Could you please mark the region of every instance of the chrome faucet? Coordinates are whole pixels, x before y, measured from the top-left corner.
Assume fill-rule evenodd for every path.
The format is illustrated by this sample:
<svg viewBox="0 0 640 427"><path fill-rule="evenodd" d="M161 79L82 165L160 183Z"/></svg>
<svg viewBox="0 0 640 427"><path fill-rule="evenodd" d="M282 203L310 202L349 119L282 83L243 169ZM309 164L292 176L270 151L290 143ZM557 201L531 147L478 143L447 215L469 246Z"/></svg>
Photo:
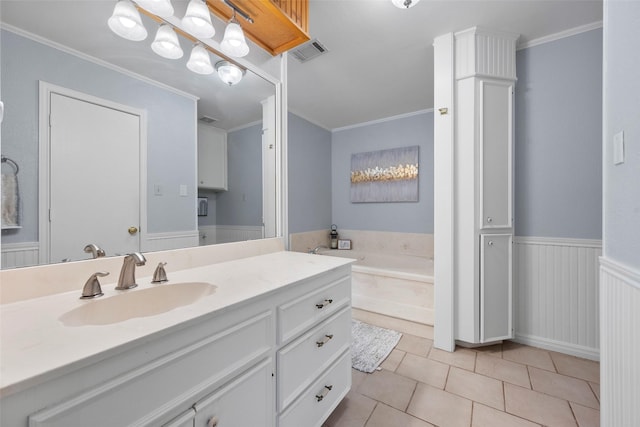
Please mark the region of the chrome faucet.
<svg viewBox="0 0 640 427"><path fill-rule="evenodd" d="M97 272L92 274L85 284L82 291L81 299L88 299L98 297L103 295L99 281L97 277L103 277L108 275L108 272Z"/></svg>
<svg viewBox="0 0 640 427"><path fill-rule="evenodd" d="M320 249L325 248L323 249L327 249L329 248L325 245L320 245L309 251L310 254L317 254Z"/></svg>
<svg viewBox="0 0 640 427"><path fill-rule="evenodd" d="M106 255L104 250L97 245L92 243L87 245L83 248L85 253L90 253L92 254L92 258L96 258L103 257Z"/></svg>
<svg viewBox="0 0 640 427"><path fill-rule="evenodd" d="M138 286L135 282L135 267L145 265L147 259L139 252L133 252L125 256L119 278L118 283L115 289L122 290L130 289Z"/></svg>

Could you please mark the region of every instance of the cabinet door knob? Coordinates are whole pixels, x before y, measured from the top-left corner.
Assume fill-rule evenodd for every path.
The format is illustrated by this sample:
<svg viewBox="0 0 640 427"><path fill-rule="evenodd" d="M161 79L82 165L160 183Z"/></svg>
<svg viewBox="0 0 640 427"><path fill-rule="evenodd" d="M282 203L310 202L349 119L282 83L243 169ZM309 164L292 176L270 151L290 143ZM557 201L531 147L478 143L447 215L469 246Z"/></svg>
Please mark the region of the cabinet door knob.
<svg viewBox="0 0 640 427"><path fill-rule="evenodd" d="M319 309L321 309L327 306L333 302L333 300L331 299L325 299L322 303L316 304L316 307Z"/></svg>
<svg viewBox="0 0 640 427"><path fill-rule="evenodd" d="M492 217L487 217L487 222L490 223L492 222Z"/></svg>
<svg viewBox="0 0 640 427"><path fill-rule="evenodd" d="M487 242L489 243L488 244L489 246L493 246L494 244L495 243L491 240Z"/></svg>
<svg viewBox="0 0 640 427"><path fill-rule="evenodd" d="M218 425L219 420L218 418L214 416L207 422L207 427L217 427Z"/></svg>
<svg viewBox="0 0 640 427"><path fill-rule="evenodd" d="M316 344L318 348L322 347L322 346L330 341L333 337L332 333L331 335L327 334L322 340L318 341L316 341Z"/></svg>
<svg viewBox="0 0 640 427"><path fill-rule="evenodd" d="M333 386L331 385L325 385L325 386L321 392L315 396L318 402L322 401L332 389Z"/></svg>

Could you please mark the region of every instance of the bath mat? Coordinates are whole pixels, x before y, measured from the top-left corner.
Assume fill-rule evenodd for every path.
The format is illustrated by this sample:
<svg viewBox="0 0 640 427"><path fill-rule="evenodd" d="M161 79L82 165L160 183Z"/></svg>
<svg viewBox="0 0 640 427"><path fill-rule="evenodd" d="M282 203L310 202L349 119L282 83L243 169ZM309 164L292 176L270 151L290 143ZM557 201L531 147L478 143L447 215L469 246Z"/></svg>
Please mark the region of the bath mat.
<svg viewBox="0 0 640 427"><path fill-rule="evenodd" d="M400 332L382 328L365 323L352 319L352 344L351 349L352 363L352 367L360 371L367 373L373 372L386 358L397 344L402 336Z"/></svg>

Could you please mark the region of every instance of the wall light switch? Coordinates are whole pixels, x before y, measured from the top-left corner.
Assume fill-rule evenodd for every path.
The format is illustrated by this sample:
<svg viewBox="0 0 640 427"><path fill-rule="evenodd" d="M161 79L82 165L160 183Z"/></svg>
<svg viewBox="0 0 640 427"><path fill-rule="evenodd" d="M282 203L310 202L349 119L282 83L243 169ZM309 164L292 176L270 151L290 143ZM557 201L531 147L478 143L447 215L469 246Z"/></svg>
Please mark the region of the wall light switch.
<svg viewBox="0 0 640 427"><path fill-rule="evenodd" d="M184 197L187 196L188 196L187 185L181 184L179 187L179 195Z"/></svg>
<svg viewBox="0 0 640 427"><path fill-rule="evenodd" d="M624 132L622 131L614 135L613 140L613 159L614 165L618 165L624 163L624 155L625 157L624 148Z"/></svg>

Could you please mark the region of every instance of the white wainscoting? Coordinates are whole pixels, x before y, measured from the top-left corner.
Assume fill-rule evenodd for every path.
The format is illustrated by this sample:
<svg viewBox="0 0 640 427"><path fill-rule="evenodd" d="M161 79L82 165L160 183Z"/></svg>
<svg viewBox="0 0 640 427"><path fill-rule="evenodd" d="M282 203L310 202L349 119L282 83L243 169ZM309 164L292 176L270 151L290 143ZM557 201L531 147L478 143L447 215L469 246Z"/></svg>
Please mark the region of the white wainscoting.
<svg viewBox="0 0 640 427"><path fill-rule="evenodd" d="M200 241L200 245L226 243L259 239L263 238L263 230L262 226L244 226L222 225L217 225L213 226L203 226L199 228Z"/></svg>
<svg viewBox="0 0 640 427"><path fill-rule="evenodd" d="M166 250L197 246L199 237L197 229L193 231L179 232L153 233L148 234L142 242L142 252ZM14 268L35 265L39 265L39 246L38 242L24 242L26 243L3 244L1 252L1 264L2 268Z"/></svg>
<svg viewBox="0 0 640 427"><path fill-rule="evenodd" d="M640 272L631 270L606 258L601 258L600 281L601 333L602 333L600 370L601 374L601 426L640 426L640 349Z"/></svg>
<svg viewBox="0 0 640 427"><path fill-rule="evenodd" d="M39 246L38 242L22 242L24 243L2 244L0 265L3 269L8 268L15 268L35 265L39 264Z"/></svg>
<svg viewBox="0 0 640 427"><path fill-rule="evenodd" d="M599 272L599 258L602 252L602 244L600 240L518 237L514 238L514 302L515 340L522 343L599 361L599 297L598 292Z"/></svg>
<svg viewBox="0 0 640 427"><path fill-rule="evenodd" d="M168 232L158 233L151 233L147 234L141 244L143 252L167 250L198 246L199 244L199 237L198 230L191 231Z"/></svg>

